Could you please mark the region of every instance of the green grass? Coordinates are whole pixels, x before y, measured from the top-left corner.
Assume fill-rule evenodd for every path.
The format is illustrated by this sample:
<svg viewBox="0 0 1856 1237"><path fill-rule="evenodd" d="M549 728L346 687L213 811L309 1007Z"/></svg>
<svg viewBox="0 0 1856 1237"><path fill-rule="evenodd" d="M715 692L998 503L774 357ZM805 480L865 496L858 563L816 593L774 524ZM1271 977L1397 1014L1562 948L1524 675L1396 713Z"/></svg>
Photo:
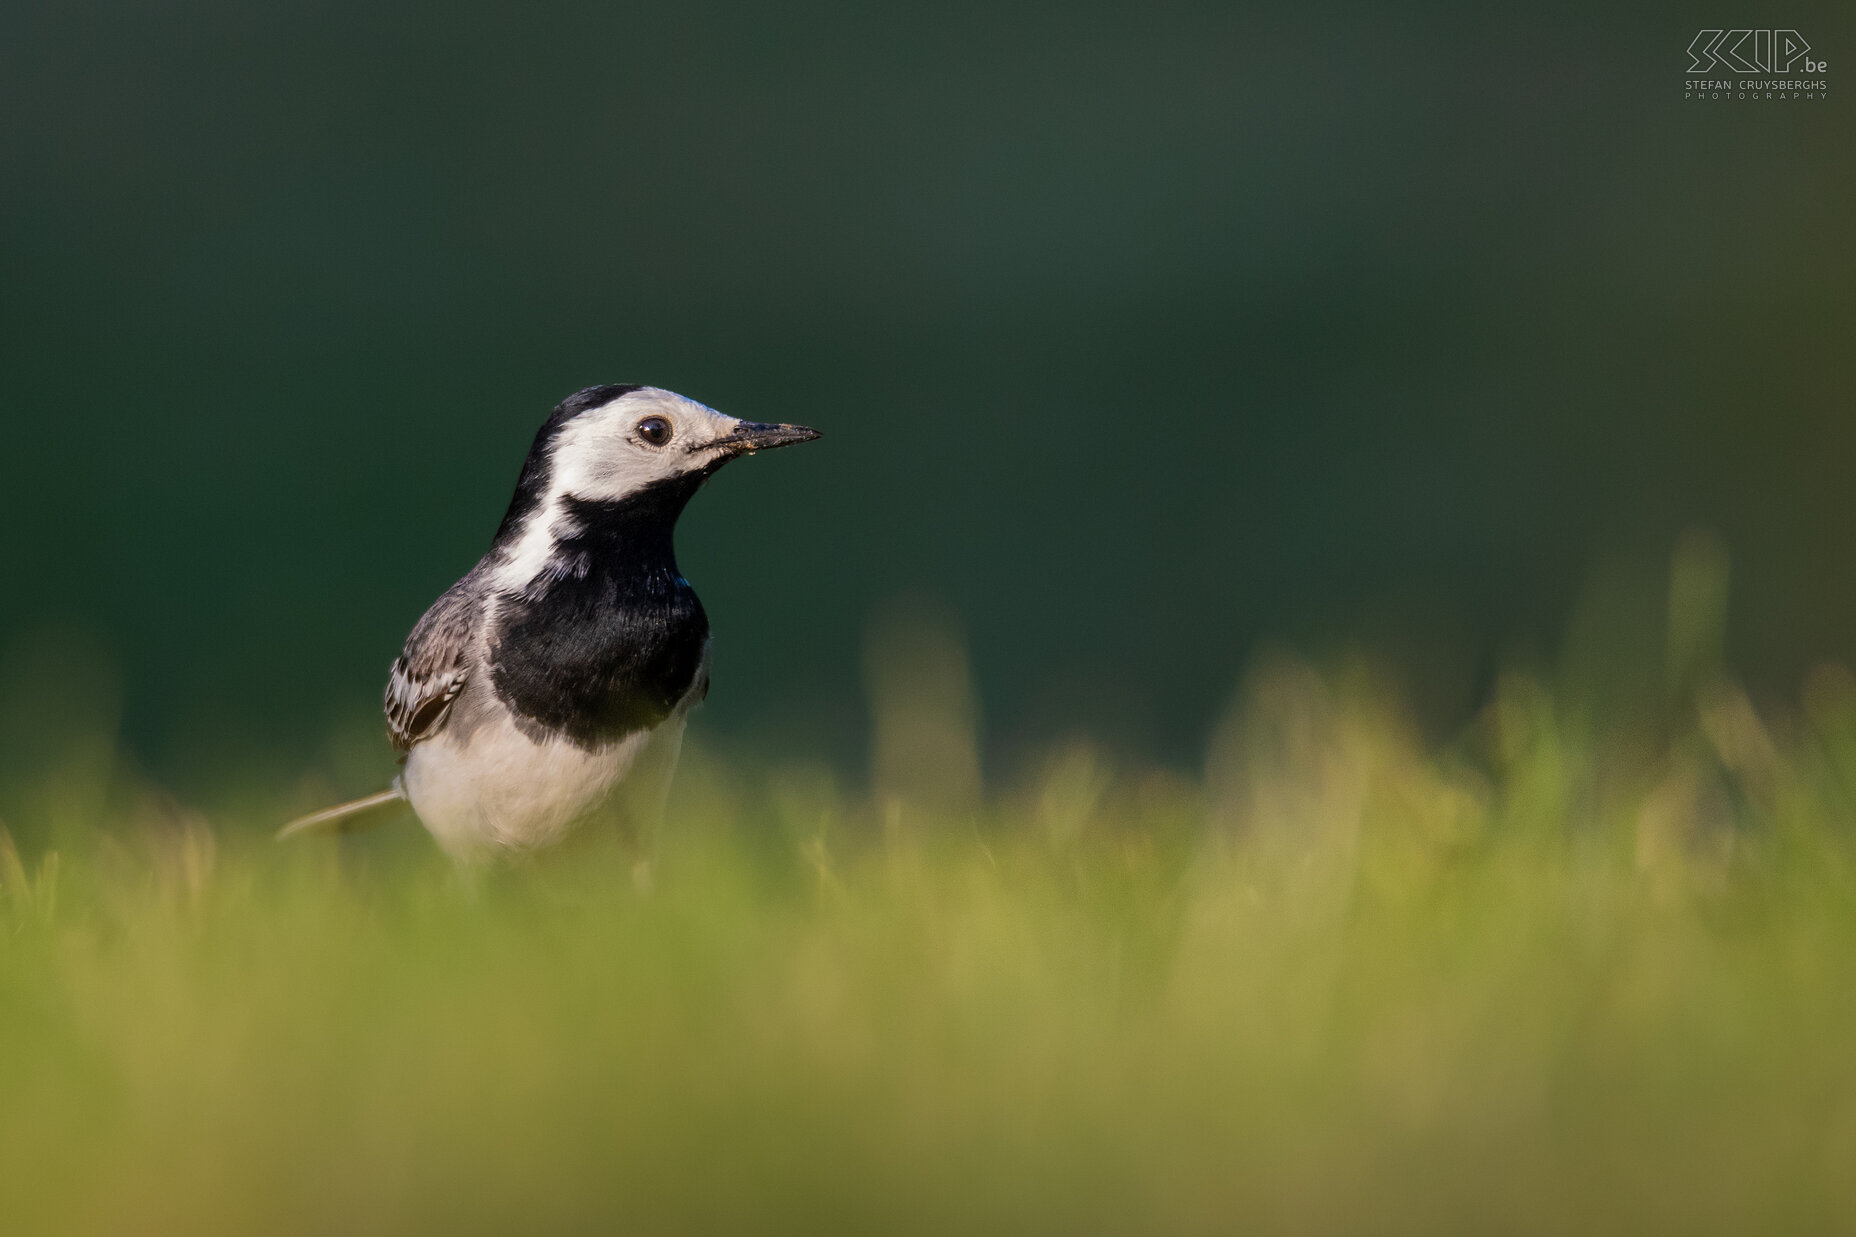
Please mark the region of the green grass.
<svg viewBox="0 0 1856 1237"><path fill-rule="evenodd" d="M1510 677L1471 731L1446 745L1422 743L1370 677L1266 662L1213 744L1203 778L1121 767L1080 745L985 802L929 808L900 792L850 793L818 771L747 772L695 754L687 764L651 889L635 887L627 858L595 847L526 870L460 880L404 822L370 838L278 849L253 832L148 803L0 857L0 1224L8 1233L800 1232L1833 1232L1856 1225L1856 688L1838 671L1818 675L1795 717L1764 720L1723 680L1613 729L1536 682Z"/></svg>

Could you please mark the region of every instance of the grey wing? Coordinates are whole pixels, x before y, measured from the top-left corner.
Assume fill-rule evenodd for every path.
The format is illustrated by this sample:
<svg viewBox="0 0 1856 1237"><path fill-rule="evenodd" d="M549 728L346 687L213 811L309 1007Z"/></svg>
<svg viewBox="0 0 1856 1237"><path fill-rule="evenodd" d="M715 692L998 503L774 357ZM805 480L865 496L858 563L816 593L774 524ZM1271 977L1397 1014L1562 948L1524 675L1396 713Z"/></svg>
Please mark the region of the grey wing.
<svg viewBox="0 0 1856 1237"><path fill-rule="evenodd" d="M457 695L463 690L471 669L470 655L485 604L482 568L470 572L431 606L415 627L391 669L383 706L393 746L403 752L441 728Z"/></svg>

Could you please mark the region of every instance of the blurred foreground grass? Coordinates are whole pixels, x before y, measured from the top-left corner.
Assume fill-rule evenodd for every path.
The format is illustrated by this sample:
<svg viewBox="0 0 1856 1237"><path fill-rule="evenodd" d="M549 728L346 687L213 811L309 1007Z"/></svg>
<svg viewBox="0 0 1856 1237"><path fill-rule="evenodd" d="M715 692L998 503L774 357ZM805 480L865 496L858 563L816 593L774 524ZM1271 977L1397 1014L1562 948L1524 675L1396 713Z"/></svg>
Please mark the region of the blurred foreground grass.
<svg viewBox="0 0 1856 1237"><path fill-rule="evenodd" d="M635 888L627 858L596 847L475 882L450 872L408 822L337 845L278 849L234 821L209 822L144 790L0 855L0 1220L6 1232L169 1233L503 1231L1833 1232L1856 1226L1856 680L1826 667L1790 711L1756 711L1709 655L1707 566L1678 560L1658 695L1634 709L1541 678L1505 675L1476 724L1448 743L1423 742L1383 681L1362 666L1261 659L1195 777L1129 768L1080 742L986 799L959 748L969 699L897 676L881 715L876 791L852 793L819 769L746 770L694 752L686 764L652 889Z"/></svg>

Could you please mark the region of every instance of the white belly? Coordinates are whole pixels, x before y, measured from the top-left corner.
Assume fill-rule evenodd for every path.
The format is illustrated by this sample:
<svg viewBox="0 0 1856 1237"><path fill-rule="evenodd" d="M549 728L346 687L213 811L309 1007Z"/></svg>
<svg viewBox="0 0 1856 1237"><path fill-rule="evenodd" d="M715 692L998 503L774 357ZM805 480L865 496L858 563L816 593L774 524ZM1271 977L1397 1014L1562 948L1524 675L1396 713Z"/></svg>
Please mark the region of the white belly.
<svg viewBox="0 0 1856 1237"><path fill-rule="evenodd" d="M466 730L460 740L449 727L411 749L400 782L415 812L444 850L459 860L481 860L542 849L557 843L600 807L632 769L643 749L669 743L672 762L683 726L681 714L669 720L657 732L636 734L593 752L561 740L535 741L522 732L501 712Z"/></svg>

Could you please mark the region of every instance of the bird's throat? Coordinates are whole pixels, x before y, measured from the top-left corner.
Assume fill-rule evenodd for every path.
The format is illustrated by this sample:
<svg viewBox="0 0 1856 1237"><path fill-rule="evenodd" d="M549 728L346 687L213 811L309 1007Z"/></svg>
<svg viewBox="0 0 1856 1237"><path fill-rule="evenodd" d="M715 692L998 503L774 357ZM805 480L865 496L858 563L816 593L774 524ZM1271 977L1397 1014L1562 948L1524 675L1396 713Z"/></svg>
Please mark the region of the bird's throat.
<svg viewBox="0 0 1856 1237"><path fill-rule="evenodd" d="M546 564L521 590L503 593L491 637L494 687L516 714L587 747L600 746L661 723L689 691L698 675L708 640L708 622L695 592L677 569L673 540L675 521L701 482L699 478L658 484L613 503L564 497L557 508L556 532Z"/></svg>

